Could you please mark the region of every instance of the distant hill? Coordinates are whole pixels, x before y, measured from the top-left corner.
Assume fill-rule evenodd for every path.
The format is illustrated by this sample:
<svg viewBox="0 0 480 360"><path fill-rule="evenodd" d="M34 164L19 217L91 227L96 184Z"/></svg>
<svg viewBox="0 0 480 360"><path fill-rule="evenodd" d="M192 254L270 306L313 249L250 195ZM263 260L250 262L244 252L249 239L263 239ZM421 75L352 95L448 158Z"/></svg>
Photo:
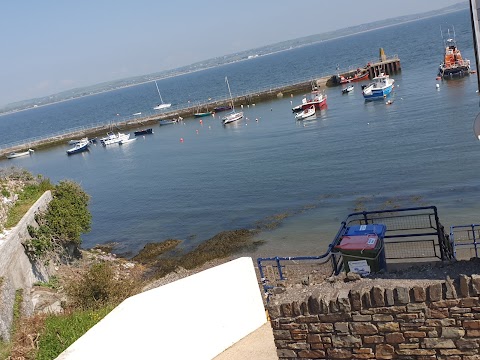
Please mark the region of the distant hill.
<svg viewBox="0 0 480 360"><path fill-rule="evenodd" d="M198 62L178 68L145 75L121 79L113 81L101 83L86 87L78 88L43 97L21 101L9 104L0 109L0 114L3 114L72 99L135 85L159 79L175 76L248 59L312 44L318 42L355 34L397 24L468 9L468 2L465 1L442 9L418 14L397 17L359 25L324 33L312 35L239 52Z"/></svg>

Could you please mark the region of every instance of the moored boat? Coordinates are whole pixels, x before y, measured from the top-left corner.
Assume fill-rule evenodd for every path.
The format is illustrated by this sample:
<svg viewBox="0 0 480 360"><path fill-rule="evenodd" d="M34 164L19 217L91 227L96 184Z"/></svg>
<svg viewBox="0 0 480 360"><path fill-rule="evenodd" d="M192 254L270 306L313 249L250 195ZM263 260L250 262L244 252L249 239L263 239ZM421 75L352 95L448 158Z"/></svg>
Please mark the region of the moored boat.
<svg viewBox="0 0 480 360"><path fill-rule="evenodd" d="M439 76L446 79L453 77L459 77L469 75L470 71L470 60L464 59L463 58L460 51L457 47L455 36L453 38L449 38L445 40L445 49L443 62L439 65ZM450 35L449 31L447 35Z"/></svg>
<svg viewBox="0 0 480 360"><path fill-rule="evenodd" d="M152 128L148 128L148 129L139 130L134 132L134 136L137 136L149 134L153 134L153 130Z"/></svg>
<svg viewBox="0 0 480 360"><path fill-rule="evenodd" d="M342 94L346 94L354 90L354 86L352 85L351 85L347 86L348 87L342 89Z"/></svg>
<svg viewBox="0 0 480 360"><path fill-rule="evenodd" d="M346 77L342 75L339 76L340 80L340 84L344 84L352 82L356 82L366 80L369 78L369 74L368 71L364 70L357 70L357 71L354 75L350 77Z"/></svg>
<svg viewBox="0 0 480 360"><path fill-rule="evenodd" d="M164 103L161 95L159 90L157 82L155 80L155 83L157 90L161 103L154 107L153 109L156 110L163 110L167 108L171 107L171 103Z"/></svg>
<svg viewBox="0 0 480 360"><path fill-rule="evenodd" d="M79 153L84 151L88 151L90 143L88 139L85 139L75 144L73 148L67 150L66 153L69 155L76 154L74 153Z"/></svg>
<svg viewBox="0 0 480 360"><path fill-rule="evenodd" d="M125 138L119 141L119 145L127 144L128 143L132 142L136 140L136 138Z"/></svg>
<svg viewBox="0 0 480 360"><path fill-rule="evenodd" d="M302 103L292 108L292 111L295 112L309 108L310 108L311 105L314 105L315 109L320 109L326 106L327 96L327 95L318 91L314 91L313 93L312 91L313 97L308 99L306 97L302 99Z"/></svg>
<svg viewBox="0 0 480 360"><path fill-rule="evenodd" d="M232 106L230 105L225 105L227 106L223 106L215 107L213 111L216 113L219 112L227 111L232 109Z"/></svg>
<svg viewBox="0 0 480 360"><path fill-rule="evenodd" d="M224 125L235 122L242 119L243 117L243 111L238 112L236 111L235 110L232 96L229 84L228 79L229 78L225 77L225 81L227 84L228 89L230 97L232 110L231 112L222 118L222 124Z"/></svg>
<svg viewBox="0 0 480 360"><path fill-rule="evenodd" d="M382 73L373 79L373 82L368 85L363 89L362 94L366 101L381 99L385 98L386 96L390 94L393 89L394 79L390 79L389 75Z"/></svg>
<svg viewBox="0 0 480 360"><path fill-rule="evenodd" d="M204 112L198 112L194 114L195 119L196 118L201 117L205 117L211 115L212 115L212 111L208 111Z"/></svg>
<svg viewBox="0 0 480 360"><path fill-rule="evenodd" d="M19 157L28 156L26 155L30 155L35 151L32 149L28 149L27 151L21 152L12 152L7 155L6 156L7 159L11 159Z"/></svg>
<svg viewBox="0 0 480 360"><path fill-rule="evenodd" d="M295 115L295 119L298 120L304 120L312 117L316 115L315 107L316 106L312 105L309 107L304 109L303 111L299 112Z"/></svg>
<svg viewBox="0 0 480 360"><path fill-rule="evenodd" d="M114 134L113 132L109 132L106 137L100 139L101 143L105 146L118 143L123 140L129 139L130 135L131 134L124 134L119 132L118 134Z"/></svg>

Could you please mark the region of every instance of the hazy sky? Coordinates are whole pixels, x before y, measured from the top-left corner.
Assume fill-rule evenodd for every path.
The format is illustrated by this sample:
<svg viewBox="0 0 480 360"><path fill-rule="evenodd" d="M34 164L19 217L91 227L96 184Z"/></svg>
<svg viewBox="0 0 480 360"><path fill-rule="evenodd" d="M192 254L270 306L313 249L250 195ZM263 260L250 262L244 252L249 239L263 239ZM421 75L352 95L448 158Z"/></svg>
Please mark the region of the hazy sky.
<svg viewBox="0 0 480 360"><path fill-rule="evenodd" d="M152 73L181 66L214 57L278 42L402 15L412 14L441 8L463 1L457 0L406 0L381 2L375 12L371 3L354 0L312 0L308 1L288 0L243 0L239 1L219 0L86 0L78 1L42 0L7 1L0 3L1 20L0 25L1 50L0 71L0 107L15 101L53 94L61 91L127 77Z"/></svg>

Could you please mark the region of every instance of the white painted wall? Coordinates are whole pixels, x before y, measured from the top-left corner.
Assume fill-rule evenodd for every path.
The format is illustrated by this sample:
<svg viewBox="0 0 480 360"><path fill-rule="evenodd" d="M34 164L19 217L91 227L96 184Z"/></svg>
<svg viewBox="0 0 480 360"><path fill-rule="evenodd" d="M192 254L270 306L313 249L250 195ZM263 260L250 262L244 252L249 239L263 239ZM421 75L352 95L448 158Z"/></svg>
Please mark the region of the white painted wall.
<svg viewBox="0 0 480 360"><path fill-rule="evenodd" d="M267 322L261 294L259 289L252 259L248 257L243 257L127 299L61 354L57 359L79 360L90 359L183 359L194 360L211 359Z"/></svg>

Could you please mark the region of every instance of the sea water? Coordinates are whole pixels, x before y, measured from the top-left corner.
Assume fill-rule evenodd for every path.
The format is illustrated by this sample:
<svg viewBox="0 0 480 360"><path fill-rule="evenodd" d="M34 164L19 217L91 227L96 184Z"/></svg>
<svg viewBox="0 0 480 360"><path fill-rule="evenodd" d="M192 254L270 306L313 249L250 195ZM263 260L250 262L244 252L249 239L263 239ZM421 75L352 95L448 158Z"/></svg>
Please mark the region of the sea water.
<svg viewBox="0 0 480 360"><path fill-rule="evenodd" d="M289 96L244 107L245 119L223 127L220 116L197 119L190 118L177 125L154 126L154 134L140 137L134 142L120 146L92 146L89 152L66 156L67 144L35 152L32 156L2 161L1 166L20 166L55 180L74 179L91 195L92 231L82 236L84 248L115 241L118 252L134 254L147 243L174 238L183 240L182 246L186 251L225 229L254 228L275 216L286 217L278 228L261 232L256 238L266 241L254 255L279 256L322 254L332 240L343 219L352 211L386 209L394 207L436 205L444 227L478 221L480 183L478 179L480 145L472 130L473 119L479 111L476 75L452 81L437 81L436 75L444 50L439 28L455 26L458 46L465 58L474 59L469 16L467 10L341 38L232 64L158 81L163 100L181 106L227 96L226 75L234 95L333 72L337 68L357 67L377 58L380 46L389 55L399 55L403 72L393 75L395 86L391 106L382 101L366 103L361 94L361 83L357 83L353 92L342 95L340 87L326 88L328 108L318 112L314 121L295 121L291 108L301 101L302 96ZM65 129L118 119L127 114L150 111L158 102L155 83L140 85L0 117L0 144L46 135Z"/></svg>

